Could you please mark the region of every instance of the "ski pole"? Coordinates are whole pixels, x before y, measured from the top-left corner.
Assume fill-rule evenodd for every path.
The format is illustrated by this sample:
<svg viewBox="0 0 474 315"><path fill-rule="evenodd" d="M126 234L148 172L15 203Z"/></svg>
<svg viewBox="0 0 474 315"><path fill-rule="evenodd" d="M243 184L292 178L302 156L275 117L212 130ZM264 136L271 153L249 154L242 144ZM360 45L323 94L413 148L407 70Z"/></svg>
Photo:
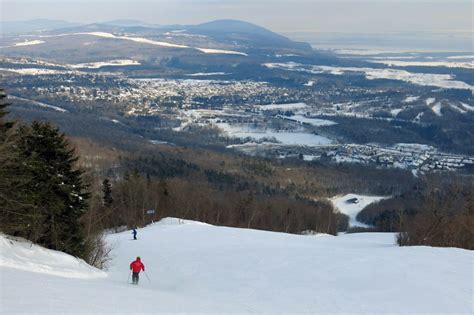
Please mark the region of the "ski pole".
<svg viewBox="0 0 474 315"><path fill-rule="evenodd" d="M132 272L130 269L130 272L128 276L127 283L129 283L130 277Z"/></svg>
<svg viewBox="0 0 474 315"><path fill-rule="evenodd" d="M151 283L151 281L149 277L145 271L144 272L144 273L146 276L149 282Z"/></svg>

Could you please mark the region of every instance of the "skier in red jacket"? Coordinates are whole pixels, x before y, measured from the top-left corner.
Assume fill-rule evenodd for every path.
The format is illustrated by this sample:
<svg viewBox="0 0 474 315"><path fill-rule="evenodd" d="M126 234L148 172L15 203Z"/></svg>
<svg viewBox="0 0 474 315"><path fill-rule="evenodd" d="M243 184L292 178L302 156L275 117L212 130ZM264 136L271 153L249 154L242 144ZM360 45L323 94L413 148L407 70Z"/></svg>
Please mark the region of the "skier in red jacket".
<svg viewBox="0 0 474 315"><path fill-rule="evenodd" d="M132 283L134 284L138 284L139 280L139 274L141 270L145 271L145 267L143 263L141 262L141 258L137 256L136 260L130 263L130 271L131 269L133 273L132 278Z"/></svg>

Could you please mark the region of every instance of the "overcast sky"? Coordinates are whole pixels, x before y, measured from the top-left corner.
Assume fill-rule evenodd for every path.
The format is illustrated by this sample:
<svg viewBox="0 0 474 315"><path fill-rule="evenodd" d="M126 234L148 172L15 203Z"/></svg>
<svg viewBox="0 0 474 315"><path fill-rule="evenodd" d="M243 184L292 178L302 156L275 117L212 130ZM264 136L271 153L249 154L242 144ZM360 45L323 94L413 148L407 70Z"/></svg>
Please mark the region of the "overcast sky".
<svg viewBox="0 0 474 315"><path fill-rule="evenodd" d="M227 18L246 20L280 32L307 31L316 32L360 32L439 31L455 32L472 30L474 13L472 2L463 0L379 0L375 1L359 0L196 0L105 0L97 1L81 0L0 0L1 20L24 20L40 18L57 19L85 23L118 19L136 19L155 24L195 24L211 20Z"/></svg>

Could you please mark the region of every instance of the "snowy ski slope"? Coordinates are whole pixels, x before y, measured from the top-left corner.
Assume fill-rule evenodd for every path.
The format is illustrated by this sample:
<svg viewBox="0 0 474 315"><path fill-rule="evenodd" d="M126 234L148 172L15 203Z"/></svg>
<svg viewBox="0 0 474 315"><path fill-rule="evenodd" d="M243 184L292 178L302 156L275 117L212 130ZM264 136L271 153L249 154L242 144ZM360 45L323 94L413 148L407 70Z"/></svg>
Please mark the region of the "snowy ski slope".
<svg viewBox="0 0 474 315"><path fill-rule="evenodd" d="M114 246L114 259L106 278L101 271L92 271L69 256L34 246L30 249L23 243L1 239L0 265L1 287L0 314L31 313L104 313L126 314L189 313L346 314L454 314L473 314L473 251L452 248L410 247L399 248L394 243L394 235L389 233L348 234L335 237L327 235L303 236L214 226L190 221L181 221L169 218L137 231L139 240L133 241L130 231L107 236L109 243ZM142 273L139 287L127 283L128 265L137 255L141 256L151 283ZM73 278L78 274L88 274L88 278ZM54 276L51 270L68 271Z"/></svg>
<svg viewBox="0 0 474 315"><path fill-rule="evenodd" d="M349 227L369 227L368 225L358 221L356 218L358 213L364 209L367 206L375 202L388 198L389 197L371 196L366 196L355 194L349 194L342 196L337 196L331 199L331 201L336 209L340 212L347 215L349 218ZM355 199L357 202L355 203L350 201Z"/></svg>

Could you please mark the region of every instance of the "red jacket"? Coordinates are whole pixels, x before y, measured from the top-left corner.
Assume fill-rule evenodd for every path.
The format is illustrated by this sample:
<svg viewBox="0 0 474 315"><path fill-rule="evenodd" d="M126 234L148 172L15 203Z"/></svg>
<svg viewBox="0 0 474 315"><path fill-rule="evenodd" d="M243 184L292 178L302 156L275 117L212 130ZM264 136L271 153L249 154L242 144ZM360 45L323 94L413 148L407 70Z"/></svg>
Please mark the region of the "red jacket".
<svg viewBox="0 0 474 315"><path fill-rule="evenodd" d="M142 270L145 271L145 267L144 265L138 257L137 259L130 264L130 271L131 269L134 273L138 273Z"/></svg>

